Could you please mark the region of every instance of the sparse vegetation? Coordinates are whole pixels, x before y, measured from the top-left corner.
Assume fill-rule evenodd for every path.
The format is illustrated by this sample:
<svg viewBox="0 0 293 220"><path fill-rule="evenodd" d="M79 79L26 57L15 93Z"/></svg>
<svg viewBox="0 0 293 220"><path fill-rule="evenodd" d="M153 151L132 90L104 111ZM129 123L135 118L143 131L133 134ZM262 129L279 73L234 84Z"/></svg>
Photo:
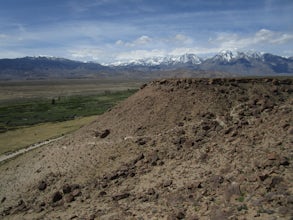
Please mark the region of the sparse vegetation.
<svg viewBox="0 0 293 220"><path fill-rule="evenodd" d="M97 116L89 116L63 122L52 123L52 122L35 125L27 127L14 130L8 131L4 133L0 133L0 155L4 153L11 152L15 151L30 145L36 143L49 139L60 136L78 129L83 126L93 121Z"/></svg>

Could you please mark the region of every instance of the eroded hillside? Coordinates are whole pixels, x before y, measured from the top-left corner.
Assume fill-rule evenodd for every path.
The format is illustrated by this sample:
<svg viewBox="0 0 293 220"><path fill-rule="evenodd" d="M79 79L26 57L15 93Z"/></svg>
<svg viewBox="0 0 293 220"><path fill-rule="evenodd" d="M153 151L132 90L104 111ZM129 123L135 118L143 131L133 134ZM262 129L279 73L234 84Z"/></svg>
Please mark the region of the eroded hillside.
<svg viewBox="0 0 293 220"><path fill-rule="evenodd" d="M2 218L7 219L214 219L291 219L293 215L293 181L292 170L293 148L293 116L292 112L293 100L293 79L170 79L151 82L138 92L103 115L99 116L95 122L56 142L23 155L0 166L0 210Z"/></svg>

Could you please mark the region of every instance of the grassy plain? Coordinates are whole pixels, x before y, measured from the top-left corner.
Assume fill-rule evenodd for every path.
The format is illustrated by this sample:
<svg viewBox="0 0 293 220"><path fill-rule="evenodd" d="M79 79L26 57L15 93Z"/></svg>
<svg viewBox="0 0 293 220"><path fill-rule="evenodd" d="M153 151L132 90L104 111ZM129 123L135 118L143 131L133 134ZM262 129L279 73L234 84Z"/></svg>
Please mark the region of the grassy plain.
<svg viewBox="0 0 293 220"><path fill-rule="evenodd" d="M101 114L119 102L133 94L143 82L137 81L83 80L65 80L61 81L33 81L11 82L0 82L0 154L14 151L38 142L57 137L72 131L76 130L82 126L87 124L94 120L95 116Z"/></svg>
<svg viewBox="0 0 293 220"><path fill-rule="evenodd" d="M30 99L20 100L16 102L4 103L0 104L0 131L3 132L24 126L28 126L45 122L52 122L72 120L74 118L101 114L118 102L128 97L137 90L131 90L112 92L107 92L95 95L81 95L65 96L47 99L46 98Z"/></svg>
<svg viewBox="0 0 293 220"><path fill-rule="evenodd" d="M31 126L5 132L6 133L0 133L0 155L4 153L12 152L22 148L26 147L35 143L41 142L45 140L50 139L61 136L67 133L74 131L87 124L95 120L96 116L90 116L67 121L61 122L55 122L43 123Z"/></svg>
<svg viewBox="0 0 293 220"><path fill-rule="evenodd" d="M6 102L13 102L21 100L39 98L52 98L77 95L94 95L111 91L124 91L128 89L135 89L139 88L143 81L135 80L129 80L119 81L114 80L82 79L79 80L77 79L65 80L45 80L41 81L37 80L29 81L0 81L0 103Z"/></svg>

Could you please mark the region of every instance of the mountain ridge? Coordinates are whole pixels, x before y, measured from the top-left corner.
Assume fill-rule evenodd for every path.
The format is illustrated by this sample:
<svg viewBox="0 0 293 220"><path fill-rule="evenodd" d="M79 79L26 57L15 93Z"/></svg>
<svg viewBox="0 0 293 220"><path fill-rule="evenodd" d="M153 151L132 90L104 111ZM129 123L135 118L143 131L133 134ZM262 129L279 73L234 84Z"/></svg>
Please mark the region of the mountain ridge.
<svg viewBox="0 0 293 220"><path fill-rule="evenodd" d="M195 54L171 55L163 57L153 57L142 59L132 60L128 62L117 62L111 65L103 65L98 63L77 61L63 58L39 56L37 57L27 57L11 59L0 59L0 80L23 80L34 79L67 78L147 78L151 79L158 78L158 71L191 70L194 71L207 71L224 72L235 75L268 75L293 74L293 61L292 56L288 58L268 53L232 51L224 50L213 56L208 58L201 58ZM178 71L178 76L182 76Z"/></svg>

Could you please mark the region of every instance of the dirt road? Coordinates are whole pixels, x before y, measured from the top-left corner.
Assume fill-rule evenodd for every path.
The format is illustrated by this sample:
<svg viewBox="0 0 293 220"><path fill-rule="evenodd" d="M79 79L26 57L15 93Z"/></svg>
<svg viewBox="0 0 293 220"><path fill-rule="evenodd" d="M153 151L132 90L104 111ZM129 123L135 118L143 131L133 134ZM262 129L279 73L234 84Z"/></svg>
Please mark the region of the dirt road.
<svg viewBox="0 0 293 220"><path fill-rule="evenodd" d="M11 153L0 155L0 163L2 163L2 162L15 157L19 155L27 152L42 146L58 140L62 138L64 138L62 137L64 136L60 137L44 141L40 143L36 144L34 144L26 148L21 149L12 153Z"/></svg>

